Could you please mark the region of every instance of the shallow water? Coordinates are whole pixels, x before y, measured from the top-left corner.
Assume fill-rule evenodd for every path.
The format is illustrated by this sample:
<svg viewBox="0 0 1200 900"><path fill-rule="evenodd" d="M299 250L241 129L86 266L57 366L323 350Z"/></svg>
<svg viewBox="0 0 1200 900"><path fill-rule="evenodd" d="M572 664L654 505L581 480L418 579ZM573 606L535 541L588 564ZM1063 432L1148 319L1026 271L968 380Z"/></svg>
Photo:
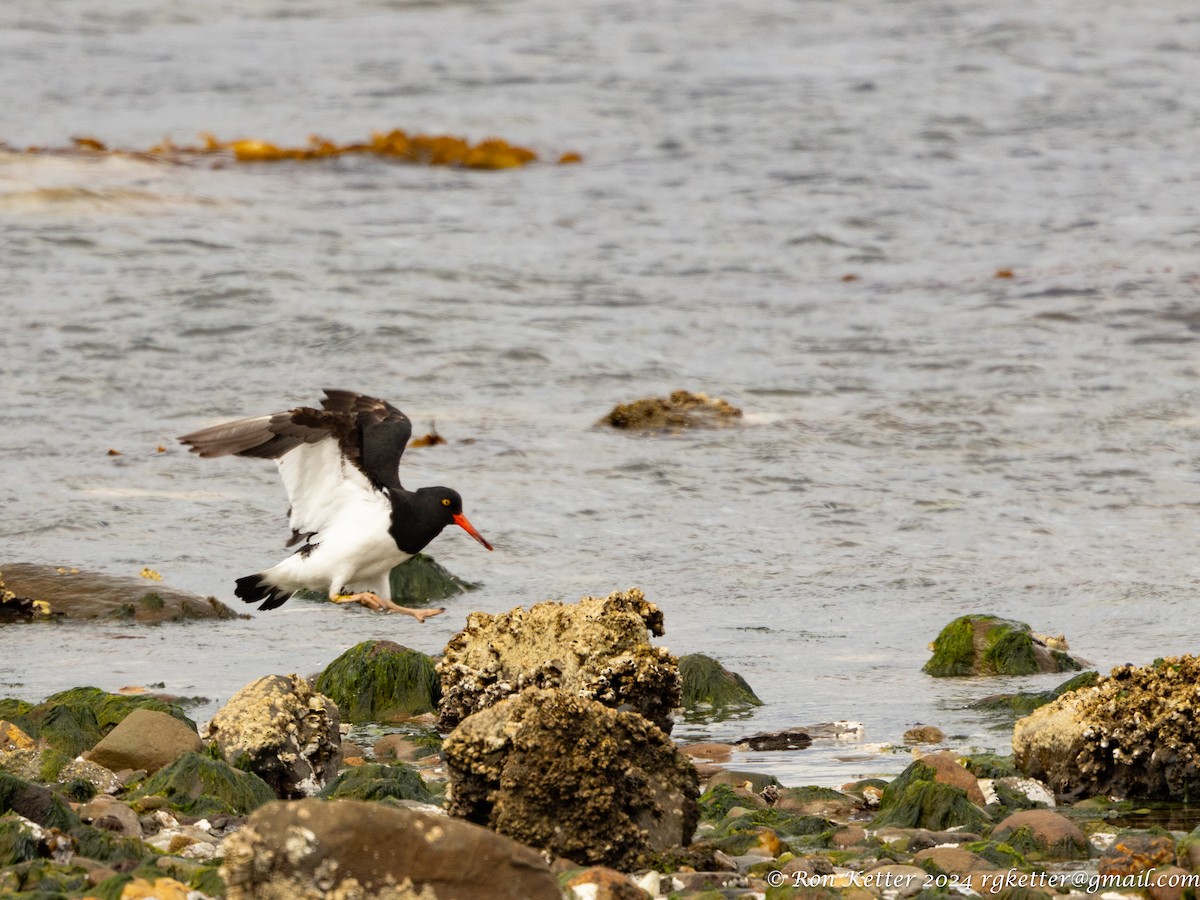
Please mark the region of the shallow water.
<svg viewBox="0 0 1200 900"><path fill-rule="evenodd" d="M469 613L640 585L665 610L671 650L709 652L746 677L767 703L747 719L676 732L717 738L844 718L864 723L865 743L740 759L792 783L829 783L902 768L905 755L879 750L916 722L938 723L959 745L1006 750L1007 734L964 706L997 690L1046 689L1061 678L933 680L919 673L929 640L956 614L991 611L1057 634L1101 668L1194 650L1200 377L1200 193L1193 151L1200 128L1200 17L1185 3L1050 3L1013 11L982 2L555 3L523 0L492 4L377 2L216 4L18 1L0 9L2 138L13 146L65 144L75 134L134 149L204 131L301 145L311 131L345 142L388 128L503 137L553 157L575 149L586 163L491 173L403 167L372 159L216 168L53 156L0 155L1 246L0 559L72 564L127 575L151 565L173 585L232 601L233 580L281 557L286 503L270 463L190 458L172 439L215 420L313 402L327 385L380 394L451 441L405 455L404 483L454 485L496 553L448 533L429 549L458 575L486 585L427 624L301 601L243 622L152 628L11 627L0 634L0 692L36 700L64 686L164 682L169 690L212 697L204 713L262 673L316 670L358 640L385 636L436 653ZM647 440L592 428L612 404L681 387L718 394L747 410L745 429Z"/></svg>

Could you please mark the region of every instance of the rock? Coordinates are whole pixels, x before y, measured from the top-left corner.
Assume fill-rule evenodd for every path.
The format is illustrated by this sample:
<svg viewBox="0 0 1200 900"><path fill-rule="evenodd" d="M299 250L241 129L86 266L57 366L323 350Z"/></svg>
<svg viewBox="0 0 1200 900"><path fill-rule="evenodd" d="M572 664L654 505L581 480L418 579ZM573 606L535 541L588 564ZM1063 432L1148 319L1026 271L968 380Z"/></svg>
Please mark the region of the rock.
<svg viewBox="0 0 1200 900"><path fill-rule="evenodd" d="M885 863L867 871L861 878L863 884L877 891L883 892L885 896L904 898L914 896L921 892L929 874L923 869L913 865Z"/></svg>
<svg viewBox="0 0 1200 900"><path fill-rule="evenodd" d="M316 680L314 689L335 701L343 721L354 723L400 721L422 713L435 711L440 694L439 682L433 658L389 640L371 640L357 644L329 664Z"/></svg>
<svg viewBox="0 0 1200 900"><path fill-rule="evenodd" d="M1154 870L1148 879L1149 886L1145 889L1151 900L1182 900L1186 896L1194 896L1194 876L1178 866L1167 865Z"/></svg>
<svg viewBox="0 0 1200 900"><path fill-rule="evenodd" d="M702 654L689 654L679 658L678 663L682 687L681 702L687 718L715 716L719 717L763 705L743 677L726 669L717 660Z"/></svg>
<svg viewBox="0 0 1200 900"><path fill-rule="evenodd" d="M77 779L81 779L91 785L97 793L106 794L115 794L123 790L123 784L111 770L92 761L85 759L79 758L68 762L61 768L56 777L59 783L63 784Z"/></svg>
<svg viewBox="0 0 1200 900"><path fill-rule="evenodd" d="M139 877L129 881L123 886L119 895L119 900L188 900L192 896L189 887L170 877L160 877L153 880Z"/></svg>
<svg viewBox="0 0 1200 900"><path fill-rule="evenodd" d="M946 751L929 754L920 757L921 763L934 769L936 773L935 780L944 784L949 784L962 789L972 803L982 806L987 803L977 777L970 772L956 755Z"/></svg>
<svg viewBox="0 0 1200 900"><path fill-rule="evenodd" d="M754 751L778 751L804 749L808 748L812 743L812 737L805 731L798 729L790 729L782 731L759 733L738 739L735 743L736 749Z"/></svg>
<svg viewBox="0 0 1200 900"><path fill-rule="evenodd" d="M999 868L982 857L962 847L937 846L921 850L913 855L913 864L925 869L931 869L939 873L961 877L969 873L983 871L994 871Z"/></svg>
<svg viewBox="0 0 1200 900"><path fill-rule="evenodd" d="M127 837L140 838L144 835L138 814L126 804L109 796L101 795L93 799L79 809L77 813L83 822L105 830L115 832Z"/></svg>
<svg viewBox="0 0 1200 900"><path fill-rule="evenodd" d="M634 883L632 879L621 873L603 866L592 866L568 878L564 885L568 897L574 900L651 900L652 895Z"/></svg>
<svg viewBox="0 0 1200 900"><path fill-rule="evenodd" d="M477 612L468 616L466 628L452 638L437 666L442 686L439 727L445 733L468 716L522 690L534 688L559 688L614 708L629 706L668 733L673 725L671 710L680 705L680 679L675 658L664 648L651 646L649 636L663 634L662 614L636 587L604 598L585 597L574 605L548 601L494 616Z"/></svg>
<svg viewBox="0 0 1200 900"><path fill-rule="evenodd" d="M19 596L45 602L49 608L46 614L58 615L65 621L81 621L103 619L142 624L208 619L251 618L237 613L212 597L205 598L156 583L150 585L145 578L116 576L64 567L21 563L0 565L0 586Z"/></svg>
<svg viewBox="0 0 1200 900"><path fill-rule="evenodd" d="M696 428L715 428L726 427L741 423L743 412L725 400L683 390L673 391L667 398L646 398L627 404L619 404L597 423L621 430L670 432Z"/></svg>
<svg viewBox="0 0 1200 900"><path fill-rule="evenodd" d="M38 705L14 709L10 716L23 730L42 744L73 758L92 747L134 710L145 709L166 713L195 730L195 723L185 715L179 707L151 697L134 697L108 693L94 687L78 687L54 694Z"/></svg>
<svg viewBox="0 0 1200 900"><path fill-rule="evenodd" d="M991 839L1007 843L1026 856L1035 853L1061 859L1086 857L1088 853L1088 843L1082 832L1076 824L1059 813L1046 809L1036 809L1016 812L1003 819L992 832Z"/></svg>
<svg viewBox="0 0 1200 900"><path fill-rule="evenodd" d="M1098 873L1103 876L1116 876L1120 877L1135 876L1150 869L1175 864L1177 853L1174 840L1170 836L1133 832L1118 835L1116 841L1101 855L1098 865Z"/></svg>
<svg viewBox="0 0 1200 900"><path fill-rule="evenodd" d="M1094 685L1101 678L1096 671L1087 671L1074 676L1051 690L1038 692L1021 692L991 695L970 704L970 708L1002 714L1006 718L1011 716L1015 717L1027 715L1037 708L1046 704L1071 691Z"/></svg>
<svg viewBox="0 0 1200 900"><path fill-rule="evenodd" d="M27 734L16 724L0 719L0 753L16 750L29 750L34 749L35 745L33 738Z"/></svg>
<svg viewBox="0 0 1200 900"><path fill-rule="evenodd" d="M1021 771L1045 782L1062 801L1101 795L1147 800L1187 800L1200 794L1200 703L1194 689L1200 677L1200 657L1184 656L1164 659L1146 667L1119 666L1094 686L1068 693L1015 723L1013 734L1014 761Z"/></svg>
<svg viewBox="0 0 1200 900"><path fill-rule="evenodd" d="M0 815L12 811L45 828L56 828L62 831L69 831L80 824L79 819L66 802L57 794L45 787L5 773L0 773Z"/></svg>
<svg viewBox="0 0 1200 900"><path fill-rule="evenodd" d="M206 730L206 736L214 741L222 757L236 767L254 772L270 786L278 798L286 799L314 795L336 774L340 752L339 709L329 698L313 691L305 680L296 675L262 677L244 687L214 715Z"/></svg>
<svg viewBox="0 0 1200 900"><path fill-rule="evenodd" d="M698 742L680 746L681 750L689 755L693 760L717 762L726 762L730 760L734 748L732 744L713 742Z"/></svg>
<svg viewBox="0 0 1200 900"><path fill-rule="evenodd" d="M933 643L933 657L923 666L923 671L933 676L1000 675L1024 675L1042 672L1058 672L1082 669L1081 663L1062 650L1051 649L1035 638L1028 625L990 615L973 614L960 617L946 626Z"/></svg>
<svg viewBox="0 0 1200 900"><path fill-rule="evenodd" d="M450 782L448 812L581 864L601 864L620 868L632 866L642 854L688 844L698 819L698 779L691 763L656 726L635 713L617 711L568 691L530 688L466 719L444 740L443 751Z"/></svg>
<svg viewBox="0 0 1200 900"><path fill-rule="evenodd" d="M271 802L252 815L240 831L226 839L222 875L228 887L228 900L257 900L366 896L383 900L561 900L557 880L536 851L470 823L409 810L351 800L330 801L304 800L289 803Z"/></svg>
<svg viewBox="0 0 1200 900"><path fill-rule="evenodd" d="M1002 796L1006 794L1005 805L1012 805L1013 795L1017 795L1025 801L1019 805L1033 807L1056 807L1056 800L1052 791L1043 783L1035 779L1008 776L995 779L993 785L997 793Z"/></svg>
<svg viewBox="0 0 1200 900"><path fill-rule="evenodd" d="M754 794L758 794L770 785L778 786L779 782L774 776L765 773L736 770L723 770L710 778L706 786L711 789L721 785L725 785L746 790Z"/></svg>
<svg viewBox="0 0 1200 900"><path fill-rule="evenodd" d="M275 797L271 787L255 774L238 770L221 760L215 760L197 753L186 753L172 764L160 770L129 796L134 799L156 796L164 797L174 808L193 815L203 816L221 813L247 814Z"/></svg>
<svg viewBox="0 0 1200 900"><path fill-rule="evenodd" d="M938 727L931 725L917 725L904 732L902 739L905 744L936 744L945 741L945 735Z"/></svg>
<svg viewBox="0 0 1200 900"><path fill-rule="evenodd" d="M775 809L793 814L816 816L847 820L859 806L859 801L855 798L833 789L814 786L785 788L780 791L773 805Z"/></svg>
<svg viewBox="0 0 1200 900"><path fill-rule="evenodd" d="M419 774L413 769L404 765L391 766L378 763L367 763L342 772L327 784L320 794L323 799L353 799L375 801L387 798L416 801L422 803L433 803L437 799L426 787Z"/></svg>
<svg viewBox="0 0 1200 900"><path fill-rule="evenodd" d="M940 772L922 759L911 764L883 791L878 814L869 826L876 829L889 825L905 828L922 828L936 831L956 827L974 831L984 830L990 823L985 812L973 803L962 788L938 780Z"/></svg>
<svg viewBox="0 0 1200 900"><path fill-rule="evenodd" d="M111 771L126 769L143 769L151 774L173 762L185 753L201 751L203 745L195 729L165 713L147 709L134 709L85 756L88 760Z"/></svg>
<svg viewBox="0 0 1200 900"><path fill-rule="evenodd" d="M430 556L419 552L404 563L395 567L390 574L390 583L393 601L401 605L412 606L435 600L443 599L478 589L480 584L468 582L454 575Z"/></svg>

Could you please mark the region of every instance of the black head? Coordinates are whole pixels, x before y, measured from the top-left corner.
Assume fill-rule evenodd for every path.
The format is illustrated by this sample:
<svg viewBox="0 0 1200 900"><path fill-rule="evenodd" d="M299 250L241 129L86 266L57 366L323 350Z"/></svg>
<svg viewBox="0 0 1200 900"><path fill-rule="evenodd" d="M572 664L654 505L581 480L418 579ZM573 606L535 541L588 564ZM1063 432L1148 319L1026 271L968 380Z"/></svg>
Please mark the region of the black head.
<svg viewBox="0 0 1200 900"><path fill-rule="evenodd" d="M465 530L488 550L493 549L489 542L474 528L463 513L462 497L455 491L446 487L437 486L421 488L413 493L414 520L422 529L422 542L417 549L421 549L448 525L457 525ZM415 552L401 542L400 536L396 534L398 547L408 552ZM401 524L397 522L393 530L394 535L396 526Z"/></svg>

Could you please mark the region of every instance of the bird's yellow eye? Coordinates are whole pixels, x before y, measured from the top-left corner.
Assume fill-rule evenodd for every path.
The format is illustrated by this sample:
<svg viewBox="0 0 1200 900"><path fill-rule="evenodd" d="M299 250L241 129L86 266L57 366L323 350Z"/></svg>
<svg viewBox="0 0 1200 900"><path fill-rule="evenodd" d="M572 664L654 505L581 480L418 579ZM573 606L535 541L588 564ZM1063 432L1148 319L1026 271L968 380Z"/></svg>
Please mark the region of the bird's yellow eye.
<svg viewBox="0 0 1200 900"><path fill-rule="evenodd" d="M448 498L443 498L441 501L442 505L447 507L451 506L451 500Z"/></svg>

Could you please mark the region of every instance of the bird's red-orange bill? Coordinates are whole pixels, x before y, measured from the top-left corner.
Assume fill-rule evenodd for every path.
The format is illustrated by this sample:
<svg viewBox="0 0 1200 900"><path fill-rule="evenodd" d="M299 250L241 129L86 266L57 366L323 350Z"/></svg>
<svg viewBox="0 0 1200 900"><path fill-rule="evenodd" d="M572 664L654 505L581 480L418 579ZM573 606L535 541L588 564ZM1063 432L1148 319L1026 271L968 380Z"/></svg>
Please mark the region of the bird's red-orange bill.
<svg viewBox="0 0 1200 900"><path fill-rule="evenodd" d="M459 513L453 516L454 522L466 531L489 551L493 550L492 546L471 524L464 514Z"/></svg>

